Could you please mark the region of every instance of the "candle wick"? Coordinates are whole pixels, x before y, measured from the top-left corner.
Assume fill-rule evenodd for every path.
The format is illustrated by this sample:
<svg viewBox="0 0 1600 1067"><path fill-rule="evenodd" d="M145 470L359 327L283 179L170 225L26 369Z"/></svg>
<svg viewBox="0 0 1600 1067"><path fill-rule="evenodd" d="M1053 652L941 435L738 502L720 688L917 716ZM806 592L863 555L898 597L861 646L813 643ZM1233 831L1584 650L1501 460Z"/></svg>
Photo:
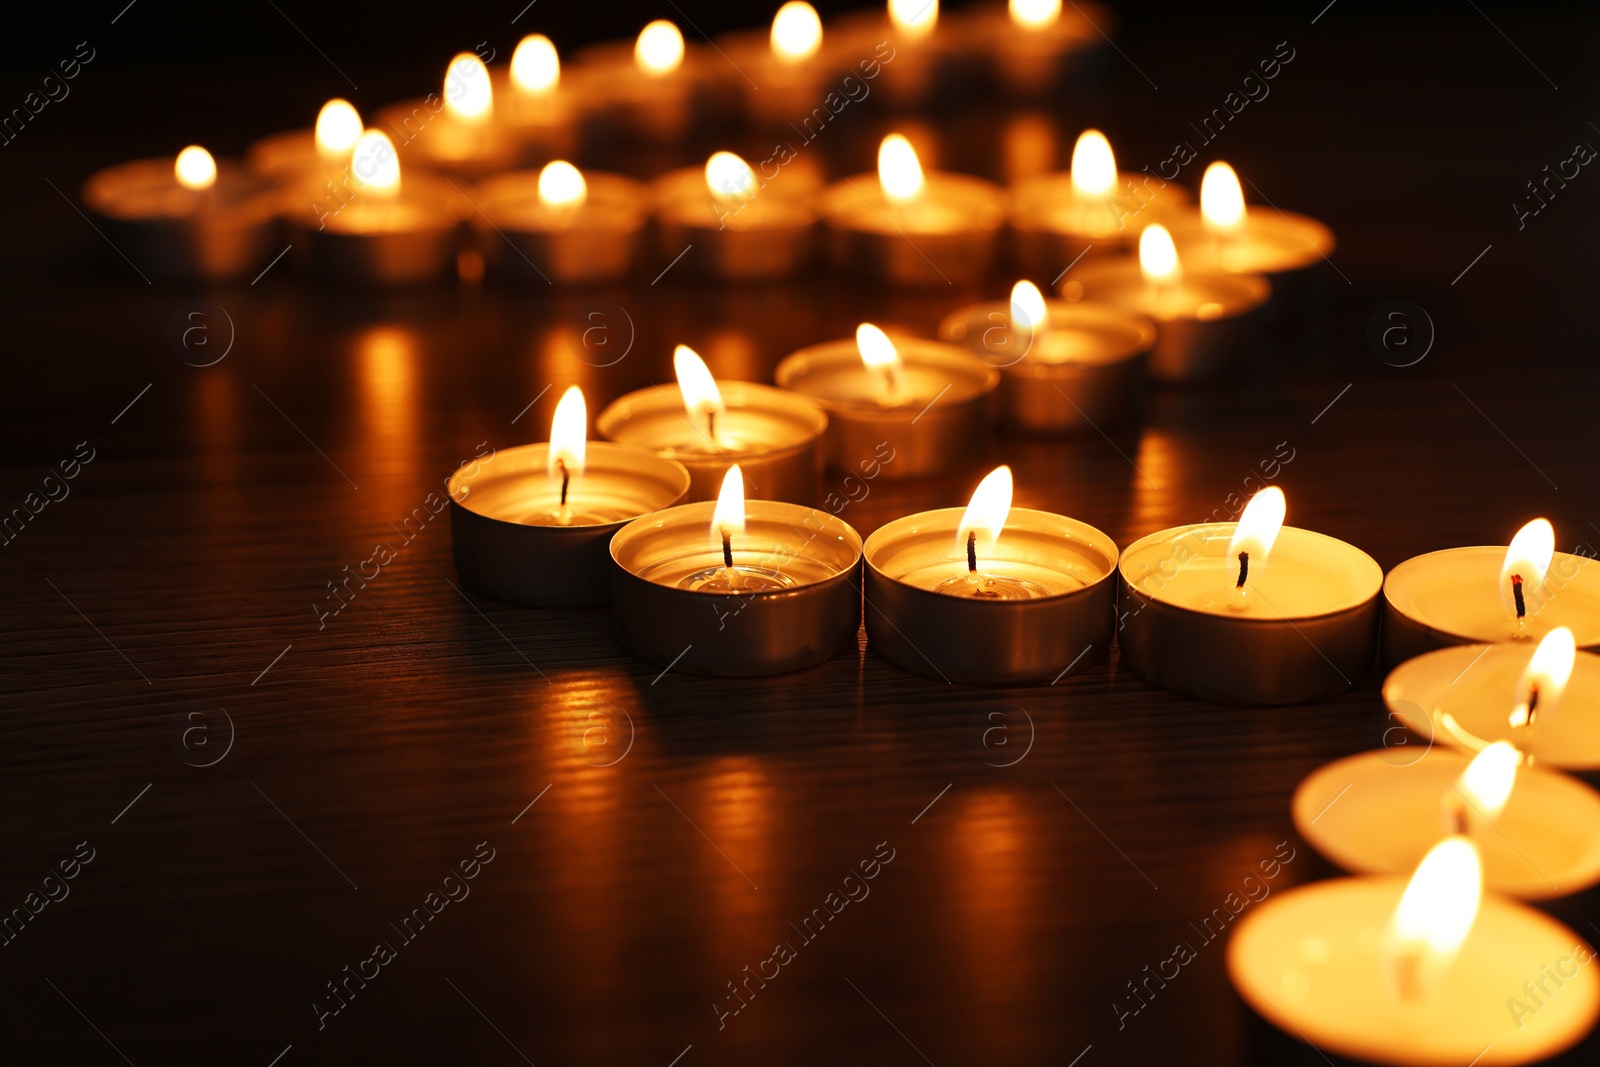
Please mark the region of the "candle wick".
<svg viewBox="0 0 1600 1067"><path fill-rule="evenodd" d="M715 428L716 412L714 407L708 407L706 412L707 418L707 436L714 447L716 443L716 432Z"/></svg>
<svg viewBox="0 0 1600 1067"><path fill-rule="evenodd" d="M560 504L563 508L567 505L567 501L570 482L570 472L564 459L557 459L557 467L561 474Z"/></svg>
<svg viewBox="0 0 1600 1067"><path fill-rule="evenodd" d="M1239 567L1238 580L1237 579L1236 589L1243 589L1247 579L1249 563L1249 556L1248 552L1242 551L1238 554Z"/></svg>
<svg viewBox="0 0 1600 1067"><path fill-rule="evenodd" d="M1526 612L1526 605L1523 590L1523 580L1520 574L1513 573L1510 577L1516 613L1519 621L1525 618Z"/></svg>
<svg viewBox="0 0 1600 1067"><path fill-rule="evenodd" d="M721 536L723 556L725 567L731 570L733 566L731 547L731 532L727 526L720 526L719 531Z"/></svg>
<svg viewBox="0 0 1600 1067"><path fill-rule="evenodd" d="M1531 683L1526 706L1526 714L1523 724L1530 729L1534 724L1538 708L1540 693L1538 683Z"/></svg>
<svg viewBox="0 0 1600 1067"><path fill-rule="evenodd" d="M884 366L882 370L886 394L890 397L895 396L898 392L897 380L892 365Z"/></svg>
<svg viewBox="0 0 1600 1067"><path fill-rule="evenodd" d="M968 569L970 574L975 574L977 570L976 545L976 535L975 531L969 531L967 536L966 547Z"/></svg>

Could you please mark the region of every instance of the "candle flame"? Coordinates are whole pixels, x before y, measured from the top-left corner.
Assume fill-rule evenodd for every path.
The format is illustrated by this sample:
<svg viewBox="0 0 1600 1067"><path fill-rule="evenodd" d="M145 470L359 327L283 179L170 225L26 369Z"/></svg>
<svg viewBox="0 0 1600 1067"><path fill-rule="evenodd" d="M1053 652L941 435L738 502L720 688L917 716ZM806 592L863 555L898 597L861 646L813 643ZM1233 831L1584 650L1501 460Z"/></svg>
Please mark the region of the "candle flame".
<svg viewBox="0 0 1600 1067"><path fill-rule="evenodd" d="M388 136L381 131L369 130L361 135L352 151L351 170L360 182L362 191L369 191L381 196L394 196L399 191L401 178L398 157Z"/></svg>
<svg viewBox="0 0 1600 1067"><path fill-rule="evenodd" d="M1010 297L1010 323L1014 329L1025 330L1032 335L1042 334L1048 326L1048 311L1045 299L1036 285L1030 281L1021 280L1014 285Z"/></svg>
<svg viewBox="0 0 1600 1067"><path fill-rule="evenodd" d="M983 479L974 492L958 527L956 539L958 552L965 556L969 534L975 534L978 548L991 548L999 537L1011 508L1014 487L1012 472L1009 466L1001 465Z"/></svg>
<svg viewBox="0 0 1600 1067"><path fill-rule="evenodd" d="M1061 14L1063 0L1009 0L1009 12L1013 23L1021 27L1030 29L1043 27L1055 23Z"/></svg>
<svg viewBox="0 0 1600 1067"><path fill-rule="evenodd" d="M881 143L878 158L878 172L881 186L885 196L892 202L906 202L920 198L924 184L923 172L915 150L907 138L900 134L894 133L885 137Z"/></svg>
<svg viewBox="0 0 1600 1067"><path fill-rule="evenodd" d="M1114 154L1107 138L1098 129L1089 129L1080 134L1074 146L1070 167L1070 178L1074 194L1085 197L1106 198L1112 193L1116 184L1117 172Z"/></svg>
<svg viewBox="0 0 1600 1067"><path fill-rule="evenodd" d="M568 388L559 401L552 420L549 448L548 473L559 484L563 476L561 467L564 463L566 475L574 479L583 473L585 463L587 431L586 404L580 388L575 385Z"/></svg>
<svg viewBox="0 0 1600 1067"><path fill-rule="evenodd" d="M725 407L721 394L713 377L701 357L687 346L679 344L674 351L674 368L686 412L696 427L706 424L708 430L714 430L712 420L724 413Z"/></svg>
<svg viewBox="0 0 1600 1067"><path fill-rule="evenodd" d="M719 492L710 527L710 543L720 554L724 537L731 539L743 534L745 529L745 497L743 477L740 467L736 464L729 468L725 475Z"/></svg>
<svg viewBox="0 0 1600 1067"><path fill-rule="evenodd" d="M888 11L891 22L895 29L908 36L916 38L927 37L935 27L939 16L938 0L888 0Z"/></svg>
<svg viewBox="0 0 1600 1067"><path fill-rule="evenodd" d="M586 182L578 168L566 161L557 160L546 165L540 172L538 183L538 195L542 204L554 208L577 208L585 202L587 193Z"/></svg>
<svg viewBox="0 0 1600 1067"><path fill-rule="evenodd" d="M1257 573L1266 560L1281 530L1286 512L1286 499L1281 487L1271 486L1256 493L1244 509L1238 521L1227 554L1229 560L1237 559L1241 553L1247 553L1250 567Z"/></svg>
<svg viewBox="0 0 1600 1067"><path fill-rule="evenodd" d="M820 18L814 7L803 0L789 0L778 9L771 26L771 49L782 62L799 62L817 53L821 45L823 30Z"/></svg>
<svg viewBox="0 0 1600 1067"><path fill-rule="evenodd" d="M1505 741L1497 741L1480 751L1458 777L1455 787L1476 811L1491 822L1501 814L1513 788L1520 756L1515 746Z"/></svg>
<svg viewBox="0 0 1600 1067"><path fill-rule="evenodd" d="M347 158L363 131L362 121L356 109L346 99L334 98L325 103L319 111L315 126L314 138L317 151L322 158L342 161Z"/></svg>
<svg viewBox="0 0 1600 1067"><path fill-rule="evenodd" d="M1200 198L1202 218L1207 229L1215 233L1225 233L1237 230L1243 223L1246 211L1242 190L1237 174L1229 164L1219 161L1209 164L1202 178Z"/></svg>
<svg viewBox="0 0 1600 1067"><path fill-rule="evenodd" d="M1539 643L1519 680L1516 697L1518 703L1509 720L1512 727L1532 726L1536 717L1550 715L1562 699L1575 664L1576 648L1573 632L1566 627L1557 627L1549 632Z"/></svg>
<svg viewBox="0 0 1600 1067"><path fill-rule="evenodd" d="M1403 1000L1414 1000L1424 996L1438 973L1448 967L1471 930L1479 908L1482 892L1482 860L1475 845L1463 836L1449 836L1437 844L1425 855L1402 895L1388 928L1385 956Z"/></svg>
<svg viewBox="0 0 1600 1067"><path fill-rule="evenodd" d="M473 123L485 122L492 113L492 90L487 68L477 56L471 53L460 53L453 58L447 68L443 89L446 110L456 119Z"/></svg>
<svg viewBox="0 0 1600 1067"><path fill-rule="evenodd" d="M684 41L681 33L673 23L667 20L655 20L646 25L637 38L635 49L635 60L639 69L650 75L663 75L673 72L682 64L684 56Z"/></svg>
<svg viewBox="0 0 1600 1067"><path fill-rule="evenodd" d="M1529 615L1537 612L1537 599L1534 595L1543 582L1554 555L1554 530L1548 519L1538 518L1524 525L1513 538L1506 552L1498 583L1501 598L1508 610L1516 612L1513 575L1520 579L1524 601Z"/></svg>
<svg viewBox="0 0 1600 1067"><path fill-rule="evenodd" d="M1147 283L1157 285L1173 283L1181 277L1181 266L1174 243L1168 230L1160 224L1152 224L1141 232L1139 247L1139 258L1142 273Z"/></svg>
<svg viewBox="0 0 1600 1067"><path fill-rule="evenodd" d="M560 77L560 63L558 53L552 41L546 35L535 34L524 37L515 48L511 62L511 81L519 91L538 93L549 92L557 87Z"/></svg>
<svg viewBox="0 0 1600 1067"><path fill-rule="evenodd" d="M176 158L174 170L177 181L185 188L193 190L203 190L211 187L216 182L217 170L214 159L206 149L197 145L190 145L181 150Z"/></svg>
<svg viewBox="0 0 1600 1067"><path fill-rule="evenodd" d="M856 341L860 357L865 367L881 377L886 391L892 391L896 377L902 366L902 360L896 347L882 329L870 323L861 323L856 332Z"/></svg>
<svg viewBox="0 0 1600 1067"><path fill-rule="evenodd" d="M741 204L753 198L758 190L758 183L752 168L737 154L726 151L717 151L710 156L705 166L705 182L713 198L719 201Z"/></svg>

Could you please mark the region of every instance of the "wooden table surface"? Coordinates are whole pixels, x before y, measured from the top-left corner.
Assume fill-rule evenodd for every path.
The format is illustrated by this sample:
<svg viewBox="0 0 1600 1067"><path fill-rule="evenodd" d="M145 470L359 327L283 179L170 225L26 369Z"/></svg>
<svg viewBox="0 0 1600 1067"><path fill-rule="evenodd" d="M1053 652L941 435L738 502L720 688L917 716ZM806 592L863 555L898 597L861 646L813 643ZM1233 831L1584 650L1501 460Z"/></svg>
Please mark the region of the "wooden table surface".
<svg viewBox="0 0 1600 1067"><path fill-rule="evenodd" d="M1263 860L1290 855L1271 891L1333 874L1291 830L1288 798L1301 777L1328 760L1393 740L1372 677L1331 701L1265 710L1204 704L1152 688L1112 661L1042 688L972 689L905 674L866 648L794 676L725 683L659 671L618 648L607 610L529 611L459 588L443 515L406 540L396 530L476 447L541 440L562 388L582 384L593 412L622 392L668 378L673 343L694 345L720 377L767 381L779 357L870 320L928 330L963 299L1004 294L1007 277L974 292L892 295L828 280L742 289L691 284L684 275L587 293L472 286L381 296L325 290L281 263L258 284L195 292L145 285L66 202L89 170L168 143L110 121L168 73L113 70L3 161L11 230L5 251L0 511L20 506L62 459L94 457L0 552L4 667L0 675L0 911L18 907L76 854L79 874L0 950L0 1046L7 1062L118 1063L951 1064L1323 1062L1255 1021L1226 982L1223 945L1195 932ZM1321 326L1257 352L1251 372L1219 386L1154 392L1143 426L1069 439L995 439L949 478L873 485L841 514L863 534L910 511L960 504L989 465L1013 465L1018 505L1070 513L1122 543L1211 513L1263 461L1281 454L1291 522L1354 542L1387 567L1435 547L1503 543L1528 517L1548 515L1564 550L1600 546L1593 271L1600 179L1581 172L1519 229L1511 201L1594 130L1590 19L1491 23L1470 9L1412 21L1367 22L1340 7L1212 33L1135 25L1107 57L1107 93L1056 116L1058 160L1084 120L1103 121L1133 167L1155 161L1284 38L1297 58L1182 176L1191 186L1213 153L1235 161L1261 199L1325 218L1339 233ZM1368 324L1393 299L1422 307L1436 336L1424 360L1396 368L1367 343ZM987 113L936 124L955 163L995 170ZM383 541L398 557L332 617L328 589ZM1129 990L1182 942L1197 956L1136 1014ZM854 163L879 120L865 118L816 150L830 169ZM1593 893L1547 906L1582 933L1592 933ZM273 128L266 118L215 138L229 151ZM821 929L800 924L852 886L856 896ZM793 949L774 979L746 982L782 942ZM581 343L597 311L611 349ZM1561 1062L1593 1062L1594 1038ZM1410 312L1416 346L1431 328Z"/></svg>

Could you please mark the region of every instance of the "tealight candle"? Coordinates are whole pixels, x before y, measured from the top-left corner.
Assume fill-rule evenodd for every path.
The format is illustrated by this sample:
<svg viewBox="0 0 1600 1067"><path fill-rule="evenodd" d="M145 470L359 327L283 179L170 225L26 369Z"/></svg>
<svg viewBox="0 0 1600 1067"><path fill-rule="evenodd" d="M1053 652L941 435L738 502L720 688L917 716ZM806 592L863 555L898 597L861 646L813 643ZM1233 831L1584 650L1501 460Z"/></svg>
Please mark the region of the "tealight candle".
<svg viewBox="0 0 1600 1067"><path fill-rule="evenodd" d="M1112 636L1113 575L1118 548L1107 535L1081 521L1045 512L1012 508L1012 474L1002 466L983 479L966 509L942 509L907 516L882 526L868 538L864 548L866 624L870 647L902 669L948 682L994 685L1020 685L1054 681L1104 658Z"/></svg>
<svg viewBox="0 0 1600 1067"><path fill-rule="evenodd" d="M1408 560L1393 568L1384 584L1385 608L1384 654L1392 665L1431 649L1462 643L1535 640L1559 625L1572 629L1578 648L1600 651L1600 562L1578 555L1554 552L1554 529L1546 519L1536 519L1522 528L1507 547L1467 547L1434 551Z"/></svg>
<svg viewBox="0 0 1600 1067"><path fill-rule="evenodd" d="M1435 1067L1522 1064L1548 1058L1576 1043L1593 1028L1600 1005L1600 975L1589 964L1596 953L1578 934L1540 912L1495 895L1482 896L1482 869L1475 847L1463 837L1449 837L1427 854L1408 883L1402 876L1335 879L1276 893L1239 918L1227 951L1228 974L1241 997L1268 1022L1325 1052L1376 1063Z"/></svg>
<svg viewBox="0 0 1600 1067"><path fill-rule="evenodd" d="M973 10L961 21L967 40L984 58L989 77L1014 98L1036 98L1063 88L1084 59L1115 31L1115 16L1100 4L1074 2L1068 11L1060 0L1010 0L1005 5L991 4Z"/></svg>
<svg viewBox="0 0 1600 1067"><path fill-rule="evenodd" d="M1305 215L1248 208L1235 170L1225 162L1213 162L1207 167L1202 180L1199 211L1174 211L1166 221L1185 262L1240 273L1266 274L1275 286L1289 284L1292 278L1309 269L1321 266L1336 247L1334 235L1324 224Z"/></svg>
<svg viewBox="0 0 1600 1067"><path fill-rule="evenodd" d="M1191 268L1181 263L1169 233L1161 224L1151 224L1141 233L1138 256L1093 257L1070 272L1062 284L1062 294L1069 302L1087 300L1111 304L1149 316L1157 324L1157 340L1150 358L1150 371L1157 380L1180 382L1217 377L1238 365L1245 342L1260 310L1272 293L1270 285L1263 276Z"/></svg>
<svg viewBox="0 0 1600 1067"><path fill-rule="evenodd" d="M441 94L392 106L379 114L379 125L385 127L407 166L420 166L469 180L507 170L517 163L517 146L504 124L495 121L495 94L487 67L475 54L463 52L455 56L447 66Z"/></svg>
<svg viewBox="0 0 1600 1067"><path fill-rule="evenodd" d="M597 421L597 429L605 439L650 448L683 464L691 474L690 502L715 499L728 468L738 463L749 481L752 495L764 499L800 503L816 501L823 459L822 443L829 419L813 401L790 391L748 382L717 382L696 352L680 344L673 355L677 386L657 386L629 393L606 407Z"/></svg>
<svg viewBox="0 0 1600 1067"><path fill-rule="evenodd" d="M789 183L762 183L747 163L733 152L717 151L703 167L672 171L658 178L652 188L657 226L658 252L664 265L683 255L686 272L730 280L756 281L787 277L808 267L816 251L816 214L809 196ZM687 247L693 246L693 254L684 256Z"/></svg>
<svg viewBox="0 0 1600 1067"><path fill-rule="evenodd" d="M387 136L377 130L362 134L353 151L347 185L328 196L309 199L289 216L298 260L315 273L339 281L363 284L405 284L436 280L455 270L458 230L469 208L458 192L446 182L425 174L408 174L402 184L399 159Z"/></svg>
<svg viewBox="0 0 1600 1067"><path fill-rule="evenodd" d="M735 75L728 81L741 92L746 118L759 128L781 127L809 116L814 108L824 105L832 65L820 54L824 37L823 25L814 7L805 0L788 0L777 10L769 30L738 31L723 36L717 45L732 66L745 76Z"/></svg>
<svg viewBox="0 0 1600 1067"><path fill-rule="evenodd" d="M538 172L515 172L491 178L477 187L473 223L488 266L525 282L579 284L613 281L626 277L637 261L648 210L644 186L623 176L596 172L582 173L570 163L558 160L548 164Z"/></svg>
<svg viewBox="0 0 1600 1067"><path fill-rule="evenodd" d="M578 105L573 92L562 84L559 53L551 40L542 33L524 36L513 51L508 75L505 80L491 79L499 106L496 117L517 143L522 161L542 164L575 154L578 149Z"/></svg>
<svg viewBox="0 0 1600 1067"><path fill-rule="evenodd" d="M1320 767L1299 785L1291 805L1297 831L1320 853L1344 869L1355 873L1394 874L1411 871L1443 833L1471 835L1483 855L1486 886L1523 899L1544 899L1580 891L1600 881L1600 794L1568 775L1531 766L1518 769L1520 754L1509 742L1499 740L1478 753L1433 747L1415 760L1397 760L1394 748L1362 753Z"/></svg>
<svg viewBox="0 0 1600 1067"><path fill-rule="evenodd" d="M1600 770L1600 718L1591 713L1600 702L1600 655L1576 651L1572 632L1561 626L1549 632L1531 653L1524 642L1453 646L1422 654L1395 667L1383 685L1383 700L1394 718L1428 742L1476 751L1498 740L1510 740L1537 762L1574 770ZM1560 711L1570 691L1573 714Z"/></svg>
<svg viewBox="0 0 1600 1067"><path fill-rule="evenodd" d="M680 503L688 493L689 477L684 467L645 448L586 441L586 409L581 391L574 385L563 396L553 417L550 442L504 449L463 466L448 481L454 560L463 583L506 602L542 607L576 607L608 603L611 593L609 546L614 534L637 517Z"/></svg>
<svg viewBox="0 0 1600 1067"><path fill-rule="evenodd" d="M744 501L744 474L736 464L726 471L717 500L677 506L632 522L612 540L615 619L619 640L631 653L656 666L696 674L737 677L783 673L815 665L855 646L861 617L858 577L862 541L852 528L834 516L807 507L772 501Z"/></svg>
<svg viewBox="0 0 1600 1067"><path fill-rule="evenodd" d="M1022 280L1013 287L1009 301L973 305L950 314L940 326L941 339L964 346L1002 372L999 394L1002 418L1014 430L1041 433L1085 432L1135 421L1143 407L1148 355L1156 342L1156 326L1146 317L1111 306L1048 300L1032 282Z"/></svg>
<svg viewBox="0 0 1600 1067"><path fill-rule="evenodd" d="M352 150L364 129L359 113L348 101L336 98L325 103L318 113L314 128L290 131L265 138L252 145L246 157L246 165L254 172L268 178L297 181L307 176L335 177L349 165Z"/></svg>
<svg viewBox="0 0 1600 1067"><path fill-rule="evenodd" d="M719 104L712 92L711 67L703 46L687 47L680 30L669 20L657 19L644 26L634 43L610 42L587 47L579 55L575 73L591 118L601 125L596 134L603 140L617 138L657 145L683 144L698 126L710 125Z"/></svg>
<svg viewBox="0 0 1600 1067"><path fill-rule="evenodd" d="M270 183L229 162L218 165L206 148L190 145L175 157L139 160L102 170L88 178L81 193L87 209L102 220L114 245L127 250L138 269L167 281L221 281L245 277L262 267L273 250L278 205Z"/></svg>
<svg viewBox="0 0 1600 1067"><path fill-rule="evenodd" d="M943 172L924 173L914 149L904 135L890 134L880 144L877 175L855 175L825 189L819 204L828 232L828 253L832 268L899 286L970 285L984 277L994 262L1000 225L1004 220L1003 193L997 185L972 176Z"/></svg>
<svg viewBox="0 0 1600 1067"><path fill-rule="evenodd" d="M888 108L907 111L936 103L959 101L971 81L949 27L942 22L939 0L888 0L884 8L847 13L832 21L829 33L838 67L848 66L861 57L874 56L883 64L873 90Z"/></svg>
<svg viewBox="0 0 1600 1067"><path fill-rule="evenodd" d="M1080 134L1074 146L1069 172L1037 175L1016 182L1010 190L1008 215L1013 257L1024 273L1055 277L1087 254L1133 252L1143 227L1168 220L1191 196L1185 188L1149 174L1119 172L1110 143L1102 132L1091 128Z"/></svg>
<svg viewBox="0 0 1600 1067"><path fill-rule="evenodd" d="M862 462L882 457L886 448L894 459L881 465L881 478L898 479L942 473L972 459L985 442L992 413L991 399L1001 374L960 349L944 343L910 338L893 340L873 324L862 323L853 340L834 341L802 348L780 361L774 376L779 386L813 398L829 413L826 445L828 461L836 469L855 472Z"/></svg>
<svg viewBox="0 0 1600 1067"><path fill-rule="evenodd" d="M1123 662L1151 683L1207 700L1262 704L1303 702L1343 691L1366 675L1374 658L1379 615L1377 597L1384 576L1377 563L1361 550L1327 535L1282 525L1287 505L1282 489L1270 486L1253 496L1237 522L1208 523L1167 529L1139 539L1123 553L1120 563L1119 642Z"/></svg>

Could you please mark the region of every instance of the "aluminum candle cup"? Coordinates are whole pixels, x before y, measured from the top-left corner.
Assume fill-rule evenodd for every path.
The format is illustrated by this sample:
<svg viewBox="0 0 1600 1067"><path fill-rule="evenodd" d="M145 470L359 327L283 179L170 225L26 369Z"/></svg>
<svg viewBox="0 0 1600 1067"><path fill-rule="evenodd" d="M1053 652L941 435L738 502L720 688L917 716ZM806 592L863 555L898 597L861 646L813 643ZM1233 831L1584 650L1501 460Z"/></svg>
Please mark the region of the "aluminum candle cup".
<svg viewBox="0 0 1600 1067"><path fill-rule="evenodd" d="M403 164L412 171L424 167L460 180L474 180L509 170L519 163L519 146L506 127L495 118L488 117L475 121L454 115L440 95L432 93L427 97L396 104L378 113L374 126L389 135L397 149Z"/></svg>
<svg viewBox="0 0 1600 1067"><path fill-rule="evenodd" d="M1391 665L1431 650L1457 644L1511 640L1534 642L1559 625L1572 629L1579 649L1600 650L1600 561L1577 555L1555 551L1543 583L1530 583L1527 595L1529 612L1521 626L1499 595L1499 574L1508 550L1504 547L1481 546L1441 550L1414 557L1393 568L1384 584L1384 656Z"/></svg>
<svg viewBox="0 0 1600 1067"><path fill-rule="evenodd" d="M1120 563L1119 642L1123 662L1151 683L1206 700L1229 703L1284 704L1304 702L1343 691L1367 675L1376 651L1382 570L1365 552L1332 537L1295 527L1283 526L1266 562L1252 571L1251 588L1240 598L1232 576L1237 565L1228 552L1238 524L1229 522L1176 527L1143 537L1124 551Z"/></svg>
<svg viewBox="0 0 1600 1067"><path fill-rule="evenodd" d="M587 284L620 280L628 276L637 261L647 218L647 199L643 185L618 175L585 171L586 197L579 203L548 203L540 197L540 172L524 171L493 177L476 188L473 223L489 268L527 283Z"/></svg>
<svg viewBox="0 0 1600 1067"><path fill-rule="evenodd" d="M1070 172L1055 172L1018 181L1009 191L1008 224L1012 256L1020 273L1051 278L1078 261L1080 256L1128 252L1136 248L1141 230L1150 223L1166 223L1193 199L1186 188L1145 173L1117 172L1110 192L1104 196L1086 196L1073 186Z"/></svg>
<svg viewBox="0 0 1600 1067"><path fill-rule="evenodd" d="M470 207L445 180L409 171L396 195L386 196L368 188L338 190L330 198L325 189L309 188L288 218L297 261L312 273L333 281L361 285L401 285L435 281L454 273L460 230Z"/></svg>
<svg viewBox="0 0 1600 1067"><path fill-rule="evenodd" d="M114 245L126 251L141 271L166 281L224 281L250 276L261 269L276 251L278 202L270 183L227 161L214 166L212 183L203 188L186 187L176 175L173 157L133 161L100 171L87 180L81 193L86 208L101 221Z"/></svg>
<svg viewBox="0 0 1600 1067"><path fill-rule="evenodd" d="M1483 857L1485 887L1524 899L1544 899L1578 892L1600 881L1600 794L1571 776L1534 767L1519 767L1503 811L1491 818L1477 798L1463 798L1456 783L1476 753L1435 747L1416 756L1402 748L1363 753L1324 765L1305 779L1296 790L1291 807L1296 829L1319 853L1349 872L1368 874L1409 874L1447 831L1443 808L1452 804L1465 815L1467 826Z"/></svg>
<svg viewBox="0 0 1600 1067"><path fill-rule="evenodd" d="M781 360L774 375L780 387L815 399L827 412L826 459L836 469L854 472L862 460L882 459L882 478L893 479L920 477L948 471L978 456L987 438L992 412L992 397L1000 381L1000 373L953 346L933 341L897 337L892 341L901 361L890 388L880 373L866 368L855 340L843 340L806 347ZM882 458L885 445L893 460Z"/></svg>
<svg viewBox="0 0 1600 1067"><path fill-rule="evenodd" d="M464 584L509 603L541 607L580 607L606 604L611 596L610 544L613 534L638 517L680 503L688 493L689 475L683 467L648 450L600 442L588 442L583 473L574 480L565 509L561 506L559 487L546 471L551 446L541 443L499 450L487 459L464 465L448 482L454 561Z"/></svg>
<svg viewBox="0 0 1600 1067"><path fill-rule="evenodd" d="M826 226L828 257L832 269L889 285L919 287L975 284L987 275L995 261L1000 227L1004 220L1003 193L1000 187L982 179L954 173L929 172L917 197L896 201L885 195L877 174L859 174L828 187L821 195L818 205Z"/></svg>
<svg viewBox="0 0 1600 1067"><path fill-rule="evenodd" d="M918 513L886 524L868 538L864 549L866 624L870 647L890 662L906 670L944 681L984 685L1021 685L1050 682L1105 658L1112 636L1116 545L1106 534L1077 520L1035 510L1011 508L999 538L981 557L979 576L995 579L995 597L960 592L970 572L958 549L956 534L965 512L961 507Z"/></svg>
<svg viewBox="0 0 1600 1067"><path fill-rule="evenodd" d="M1033 433L1077 433L1136 420L1143 408L1148 356L1156 341L1156 326L1143 316L1110 306L1046 300L1047 328L1040 332L1012 328L1010 302L999 301L967 307L948 316L940 326L940 338L962 346L1002 372L998 395L1002 419L1012 429Z"/></svg>
<svg viewBox="0 0 1600 1067"><path fill-rule="evenodd" d="M578 153L580 102L575 93L564 83L541 90L523 88L496 72L491 72L495 104L495 119L514 146L519 160L524 164L540 165L554 159L575 157Z"/></svg>
<svg viewBox="0 0 1600 1067"><path fill-rule="evenodd" d="M1304 215L1258 209L1250 210L1233 231L1221 232L1209 228L1197 210L1172 211L1162 222L1169 227L1183 261L1208 270L1217 269L1237 273L1267 275L1276 287L1323 263L1337 246L1333 232L1320 221Z"/></svg>
<svg viewBox="0 0 1600 1067"><path fill-rule="evenodd" d="M602 139L618 139L657 145L680 145L696 132L715 126L728 105L717 93L716 65L725 62L706 46L684 45L680 60L649 70L638 62L636 41L595 44L580 51L570 71L573 92L584 102L584 119Z"/></svg>
<svg viewBox="0 0 1600 1067"><path fill-rule="evenodd" d="M817 249L817 217L810 197L779 182L762 186L739 160L750 183L741 193L714 194L708 184L707 167L684 168L661 176L652 186L657 232L659 261L665 266L681 255L686 272L733 281L756 281L787 277L810 267ZM692 245L694 250L684 257L683 252Z"/></svg>
<svg viewBox="0 0 1600 1067"><path fill-rule="evenodd" d="M824 457L822 443L829 419L811 399L760 383L718 382L727 411L716 420L715 440L687 417L677 385L659 385L630 393L609 404L594 423L603 438L647 448L683 464L691 475L690 501L714 501L727 468L737 463L744 472L748 497L808 504L817 500Z"/></svg>
<svg viewBox="0 0 1600 1067"><path fill-rule="evenodd" d="M777 674L812 666L855 646L862 615L858 579L862 543L854 530L839 519L808 507L769 501L751 501L746 505L744 529L734 541L731 571L710 537L716 502L706 501L672 508L631 522L612 539L615 617L619 640L630 653L656 666L694 674L737 677Z"/></svg>
<svg viewBox="0 0 1600 1067"><path fill-rule="evenodd" d="M1576 1043L1592 1029L1600 1002L1600 975L1588 964L1595 952L1575 932L1541 913L1495 895L1485 895L1469 933L1429 1000L1406 1002L1399 997L1382 958L1385 933L1408 881L1397 876L1333 879L1276 893L1239 918L1227 951L1228 973L1239 995L1267 1022L1323 1051L1375 1063L1450 1067L1522 1064L1545 1059ZM1559 992L1535 1009L1523 983L1540 979L1559 968Z"/></svg>

